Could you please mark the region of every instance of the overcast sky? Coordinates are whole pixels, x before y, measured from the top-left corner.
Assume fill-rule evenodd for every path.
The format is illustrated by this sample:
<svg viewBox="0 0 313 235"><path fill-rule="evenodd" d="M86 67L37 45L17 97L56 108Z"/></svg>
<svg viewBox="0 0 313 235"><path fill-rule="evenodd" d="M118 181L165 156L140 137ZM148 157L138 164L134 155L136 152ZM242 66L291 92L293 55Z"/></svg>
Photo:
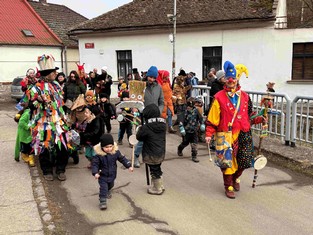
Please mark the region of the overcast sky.
<svg viewBox="0 0 313 235"><path fill-rule="evenodd" d="M133 1L131 0L47 0L48 3L52 3L62 5L64 5L73 10L86 17L90 19L98 16L106 12L111 10L128 3Z"/></svg>

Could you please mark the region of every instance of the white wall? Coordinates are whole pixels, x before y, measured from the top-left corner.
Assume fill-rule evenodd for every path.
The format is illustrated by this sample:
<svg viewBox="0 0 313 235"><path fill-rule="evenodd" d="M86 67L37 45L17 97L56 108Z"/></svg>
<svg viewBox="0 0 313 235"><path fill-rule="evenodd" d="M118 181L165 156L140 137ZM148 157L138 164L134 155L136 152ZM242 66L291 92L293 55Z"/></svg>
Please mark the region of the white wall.
<svg viewBox="0 0 313 235"><path fill-rule="evenodd" d="M29 68L34 68L39 67L37 63L37 57L43 54L49 54L53 55L56 61L55 65L61 69L61 48L34 47L14 46L0 46L0 82L12 82L13 78L17 76L23 75L24 76Z"/></svg>
<svg viewBox="0 0 313 235"><path fill-rule="evenodd" d="M218 46L222 46L223 50L223 62L229 60L235 64L241 63L247 66L250 74L247 80L243 74L241 82L243 89L255 91L265 91L267 82L271 81L276 83L275 87L276 93L284 93L288 95L293 99L297 95L312 95L313 84L289 84L286 82L291 80L292 52L292 42L313 42L313 38L312 29L282 30L275 30L272 28L245 28L247 29L223 30L216 30L206 31L177 33L176 44L176 75L181 67L187 72L191 71L195 72L200 79L202 79L202 47ZM139 71L145 71L152 65L156 66L160 69L167 69L171 74L172 60L172 45L168 40L168 33L155 34L102 37L81 37L79 41L80 55L81 63L86 63L85 67L90 68L97 67L99 70L103 65L108 66L108 71L113 77L115 81L117 79L116 50L132 50L133 67L137 67ZM84 45L91 42L95 44L95 49L85 49Z"/></svg>

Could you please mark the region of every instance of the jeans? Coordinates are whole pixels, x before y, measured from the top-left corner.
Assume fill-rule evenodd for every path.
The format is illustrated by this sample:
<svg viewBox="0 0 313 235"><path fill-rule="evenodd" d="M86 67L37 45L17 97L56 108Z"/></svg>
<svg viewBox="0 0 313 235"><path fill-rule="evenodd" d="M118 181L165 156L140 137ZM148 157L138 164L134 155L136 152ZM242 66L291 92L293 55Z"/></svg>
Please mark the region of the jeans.
<svg viewBox="0 0 313 235"><path fill-rule="evenodd" d="M168 107L167 109L167 122L169 123L167 123L170 128L172 125L172 114L170 109Z"/></svg>
<svg viewBox="0 0 313 235"><path fill-rule="evenodd" d="M140 141L136 144L135 148L134 155L138 157L139 157L140 153L141 154L143 146L143 142L141 141Z"/></svg>

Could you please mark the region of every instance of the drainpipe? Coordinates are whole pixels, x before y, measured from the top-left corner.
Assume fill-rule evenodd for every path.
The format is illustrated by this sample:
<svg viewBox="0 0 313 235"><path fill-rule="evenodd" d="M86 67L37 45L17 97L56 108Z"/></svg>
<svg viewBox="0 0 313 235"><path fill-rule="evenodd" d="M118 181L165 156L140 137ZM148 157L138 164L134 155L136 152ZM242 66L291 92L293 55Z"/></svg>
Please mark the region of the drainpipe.
<svg viewBox="0 0 313 235"><path fill-rule="evenodd" d="M276 10L276 14L275 29L283 29L287 28L287 4L286 0L278 0L277 8Z"/></svg>
<svg viewBox="0 0 313 235"><path fill-rule="evenodd" d="M64 46L64 59L65 65L64 72L67 76L68 72L68 66L67 51L67 46Z"/></svg>

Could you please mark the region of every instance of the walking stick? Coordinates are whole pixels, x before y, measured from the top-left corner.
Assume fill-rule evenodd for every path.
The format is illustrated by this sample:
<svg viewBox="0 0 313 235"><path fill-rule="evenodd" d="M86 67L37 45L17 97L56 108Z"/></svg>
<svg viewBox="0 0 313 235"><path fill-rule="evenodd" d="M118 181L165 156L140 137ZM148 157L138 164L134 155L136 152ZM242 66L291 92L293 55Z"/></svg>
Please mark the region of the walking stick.
<svg viewBox="0 0 313 235"><path fill-rule="evenodd" d="M208 143L208 147L209 157L209 161L212 162L212 158L210 148L210 143Z"/></svg>

